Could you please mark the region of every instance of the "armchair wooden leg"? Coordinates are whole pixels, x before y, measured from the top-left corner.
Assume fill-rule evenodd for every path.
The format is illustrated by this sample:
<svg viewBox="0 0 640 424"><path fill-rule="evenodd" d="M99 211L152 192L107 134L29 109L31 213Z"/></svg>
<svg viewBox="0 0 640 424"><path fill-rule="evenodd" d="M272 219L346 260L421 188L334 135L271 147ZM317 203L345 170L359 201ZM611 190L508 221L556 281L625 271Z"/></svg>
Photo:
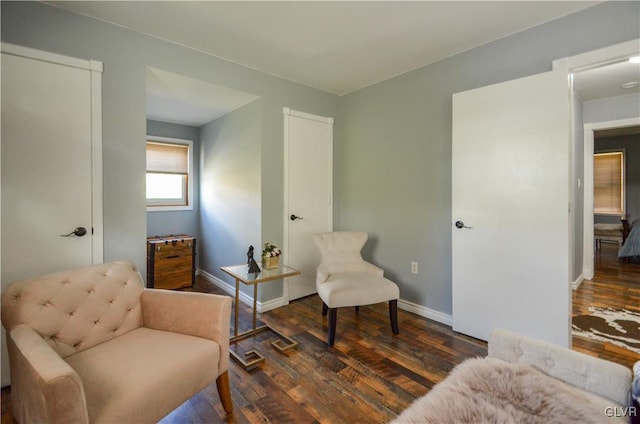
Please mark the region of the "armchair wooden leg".
<svg viewBox="0 0 640 424"><path fill-rule="evenodd" d="M337 316L337 308L329 308L328 313L329 311L328 330L328 340L327 342L329 346L333 346L335 341L336 324Z"/></svg>
<svg viewBox="0 0 640 424"><path fill-rule="evenodd" d="M232 397L231 399L230 386L229 381L228 372L225 372L216 379L216 384L220 399L224 409L227 414L231 414L233 410Z"/></svg>
<svg viewBox="0 0 640 424"><path fill-rule="evenodd" d="M393 334L399 334L398 320L397 315L397 300L393 300L389 301L389 313L391 325L392 330Z"/></svg>
<svg viewBox="0 0 640 424"><path fill-rule="evenodd" d="M360 308L360 306L355 306L355 311L358 312L359 312Z"/></svg>
<svg viewBox="0 0 640 424"><path fill-rule="evenodd" d="M327 305L323 302L322 309L322 316L326 316L327 314L328 309Z"/></svg>

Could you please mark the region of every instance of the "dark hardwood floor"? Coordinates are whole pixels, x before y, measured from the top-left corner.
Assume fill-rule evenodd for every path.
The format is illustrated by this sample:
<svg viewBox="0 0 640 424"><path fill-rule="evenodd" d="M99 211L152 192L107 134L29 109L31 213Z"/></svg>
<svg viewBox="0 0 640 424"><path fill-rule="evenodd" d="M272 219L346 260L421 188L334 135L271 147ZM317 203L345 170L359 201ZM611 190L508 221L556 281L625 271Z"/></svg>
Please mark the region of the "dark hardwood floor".
<svg viewBox="0 0 640 424"><path fill-rule="evenodd" d="M260 315L260 321L267 323L299 342L299 347L285 355L272 348L270 342L276 336L266 333L231 347L241 353L255 346L267 359L263 367L247 372L231 360L230 381L234 410L232 415L226 416L220 403L215 384L210 385L163 419L163 424L182 423L379 423L388 422L437 383L443 380L454 366L467 358L486 355L486 343L454 332L449 327L404 311L398 310L400 334L394 337L391 332L386 304L361 307L357 314L353 308L339 309L336 343L332 349L325 345L327 320L321 316L321 301L314 295ZM620 264L613 255L600 257L594 282L585 281L573 295L575 315L592 305L623 306L637 311L640 306L640 264ZM612 345L574 338L574 349L627 365L632 364L638 355ZM9 410L10 396L8 389L2 389L2 424L10 424L14 422ZM241 331L249 328L251 321L250 308L240 304ZM194 290L221 294L216 287L199 277Z"/></svg>
<svg viewBox="0 0 640 424"><path fill-rule="evenodd" d="M486 342L453 333L449 327L403 311L398 312L401 333L395 337L391 332L386 304L363 307L356 313L353 308L341 308L338 313L338 329L334 348L328 348L325 342L327 318L321 316L321 300L315 295L292 302L286 307L260 314L261 321L276 328L299 343L297 348L285 355L278 352L269 345L275 336L267 333L230 347L241 353L255 346L267 359L263 367L247 372L232 361L230 373L234 411L233 416L225 417L218 398L215 385L211 385L165 418L162 423L206 422L275 423L378 423L388 422L447 375L454 366L469 357L486 355ZM251 325L249 307L240 305L241 332ZM199 279L195 289L199 291L218 292L216 288L203 279Z"/></svg>
<svg viewBox="0 0 640 424"><path fill-rule="evenodd" d="M587 314L589 306L619 309L625 309L640 313L640 259L636 258L632 259L627 262L618 259L617 254L618 249L617 245L610 243L602 243L601 248L596 253L594 264L594 277L592 281L585 280L577 290L573 291L573 316ZM636 361L640 360L640 355L629 350L609 343L599 342L573 336L573 349L588 354L610 360L631 367Z"/></svg>

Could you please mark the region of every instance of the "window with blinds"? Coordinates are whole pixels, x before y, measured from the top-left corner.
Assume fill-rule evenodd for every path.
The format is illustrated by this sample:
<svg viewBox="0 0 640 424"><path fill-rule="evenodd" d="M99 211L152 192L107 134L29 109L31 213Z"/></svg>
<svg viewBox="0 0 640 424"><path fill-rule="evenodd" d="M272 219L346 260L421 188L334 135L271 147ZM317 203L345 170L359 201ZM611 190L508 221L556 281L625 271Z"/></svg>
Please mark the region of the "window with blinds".
<svg viewBox="0 0 640 424"><path fill-rule="evenodd" d="M147 164L146 181L146 192L147 206L155 207L160 206L187 206L189 202L189 172L190 144L169 143L153 141L146 141L146 160Z"/></svg>
<svg viewBox="0 0 640 424"><path fill-rule="evenodd" d="M598 214L624 215L624 156L623 152L618 151L616 152L598 153L594 155L594 212Z"/></svg>

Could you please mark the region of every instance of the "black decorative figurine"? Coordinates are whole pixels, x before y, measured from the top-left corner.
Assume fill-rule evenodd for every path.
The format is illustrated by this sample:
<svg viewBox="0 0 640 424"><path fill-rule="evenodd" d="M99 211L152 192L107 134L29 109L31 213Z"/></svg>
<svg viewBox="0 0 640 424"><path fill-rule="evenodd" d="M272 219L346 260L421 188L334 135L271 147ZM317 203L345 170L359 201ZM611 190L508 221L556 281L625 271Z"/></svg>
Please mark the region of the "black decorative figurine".
<svg viewBox="0 0 640 424"><path fill-rule="evenodd" d="M248 260L247 264L249 268L249 273L254 273L256 274L261 272L261 270L256 262L253 257L254 248L251 244L247 253Z"/></svg>

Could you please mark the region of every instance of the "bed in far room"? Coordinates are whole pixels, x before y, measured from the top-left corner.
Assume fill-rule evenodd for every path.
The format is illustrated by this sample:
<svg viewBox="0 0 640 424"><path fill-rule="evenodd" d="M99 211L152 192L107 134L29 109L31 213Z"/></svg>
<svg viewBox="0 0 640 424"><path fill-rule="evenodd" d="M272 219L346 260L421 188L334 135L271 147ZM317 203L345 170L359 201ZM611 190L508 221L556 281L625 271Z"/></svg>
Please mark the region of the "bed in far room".
<svg viewBox="0 0 640 424"><path fill-rule="evenodd" d="M633 220L630 226L628 235L625 239L623 244L618 253L618 257L621 258L640 257L640 218Z"/></svg>

